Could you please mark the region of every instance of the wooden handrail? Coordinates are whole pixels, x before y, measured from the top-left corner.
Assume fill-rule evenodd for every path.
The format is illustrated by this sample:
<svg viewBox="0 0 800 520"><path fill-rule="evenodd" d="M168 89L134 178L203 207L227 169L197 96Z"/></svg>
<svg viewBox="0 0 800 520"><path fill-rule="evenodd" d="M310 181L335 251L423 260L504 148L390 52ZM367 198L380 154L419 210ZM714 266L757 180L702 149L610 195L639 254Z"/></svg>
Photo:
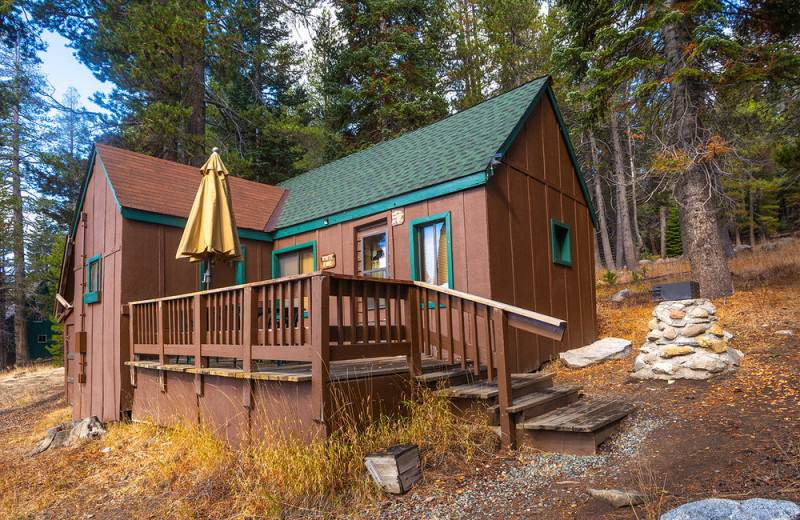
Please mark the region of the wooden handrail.
<svg viewBox="0 0 800 520"><path fill-rule="evenodd" d="M457 297L465 300L484 305L491 308L500 309L508 313L508 320L510 326L559 341L562 339L566 325L566 321L522 308L466 293L418 281L414 281L413 285L443 294Z"/></svg>

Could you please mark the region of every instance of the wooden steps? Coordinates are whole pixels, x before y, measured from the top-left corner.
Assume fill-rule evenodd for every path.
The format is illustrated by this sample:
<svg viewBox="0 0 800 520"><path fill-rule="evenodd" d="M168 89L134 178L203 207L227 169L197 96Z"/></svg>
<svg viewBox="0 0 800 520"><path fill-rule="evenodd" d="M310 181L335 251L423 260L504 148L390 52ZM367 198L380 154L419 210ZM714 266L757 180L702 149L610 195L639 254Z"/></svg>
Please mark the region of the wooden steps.
<svg viewBox="0 0 800 520"><path fill-rule="evenodd" d="M455 365L415 376L415 381L432 389L442 386L451 387L470 383L476 380L484 379L486 377L487 367L481 366L479 370L479 375L476 376L472 368L463 369L460 365Z"/></svg>
<svg viewBox="0 0 800 520"><path fill-rule="evenodd" d="M516 422L518 423L528 418L541 415L563 406L576 402L580 397L581 386L555 386L551 388L546 388L514 399L511 405L505 409L508 413L516 415ZM500 405L494 405L486 408L492 424L499 424L500 418L499 413Z"/></svg>
<svg viewBox="0 0 800 520"><path fill-rule="evenodd" d="M436 395L459 399L470 399L486 401L492 401L496 399L499 393L497 380L483 380L475 382L440 389L435 392ZM524 374L511 374L511 384L513 395L519 395L552 387L553 373L529 373ZM497 403L491 402L489 405Z"/></svg>
<svg viewBox="0 0 800 520"><path fill-rule="evenodd" d="M583 399L574 403L517 424L518 433L523 442L543 451L563 452L581 455L591 455L596 453L596 447L609 437L620 421L635 409L634 405L621 401L596 399L596 400Z"/></svg>

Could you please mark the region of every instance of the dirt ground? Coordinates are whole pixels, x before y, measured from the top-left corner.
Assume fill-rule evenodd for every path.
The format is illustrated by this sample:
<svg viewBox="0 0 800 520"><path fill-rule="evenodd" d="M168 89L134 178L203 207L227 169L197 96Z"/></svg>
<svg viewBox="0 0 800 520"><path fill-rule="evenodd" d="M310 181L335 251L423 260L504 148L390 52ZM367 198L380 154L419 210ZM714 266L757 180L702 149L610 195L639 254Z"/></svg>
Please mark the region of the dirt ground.
<svg viewBox="0 0 800 520"><path fill-rule="evenodd" d="M737 281L737 293L716 303L721 326L735 335L731 344L746 354L739 372L713 381L639 382L627 377L634 357L581 370L552 366L545 369L557 371L556 383L582 384L586 396L610 396L636 403L638 409L595 457L567 457L524 450L514 453L486 453L470 461L453 461L445 467L425 469L423 481L404 497L387 496L354 509L343 503L334 509L349 518L454 518L619 519L654 518L680 504L709 497L744 499L758 497L800 501L800 273L797 268ZM237 518L234 498L212 488L181 488L179 477L129 493L133 482L152 477L152 466L137 466L136 454L104 441L45 453L31 459L22 459L49 427L69 418L63 400L63 371L51 369L0 377L0 517L42 519L71 518ZM644 292L620 304L611 304L601 291L599 299L600 335L632 339L635 353L643 341L654 304ZM587 496L586 487L628 487L648 492L652 497L644 507L615 510ZM296 511L293 516L330 516L316 511ZM793 334L776 334L790 329Z"/></svg>

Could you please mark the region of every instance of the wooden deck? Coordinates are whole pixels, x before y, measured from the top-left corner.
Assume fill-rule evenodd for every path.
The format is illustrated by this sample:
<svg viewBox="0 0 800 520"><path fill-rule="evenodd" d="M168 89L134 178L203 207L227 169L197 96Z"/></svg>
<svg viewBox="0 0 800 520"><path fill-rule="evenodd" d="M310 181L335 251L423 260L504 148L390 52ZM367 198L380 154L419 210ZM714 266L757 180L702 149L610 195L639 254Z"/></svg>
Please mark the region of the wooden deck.
<svg viewBox="0 0 800 520"><path fill-rule="evenodd" d="M516 431L513 414L506 411L518 386L536 388L538 376L517 374L517 353L508 341L511 328L560 340L566 325L565 321L472 295L417 282L356 277L318 272L222 289L130 303L127 307L130 325L130 365L134 417L148 415L163 422L173 415L192 416L227 429L237 416L243 435L251 435L255 424L276 418L274 401L283 401L280 412L288 422L313 424L313 436L329 434L330 420L337 412L331 401L336 388L358 395L360 406L379 407L382 414L412 394L417 382L452 381L455 373L466 383L485 378L480 391L498 404L503 444L512 447L516 445ZM241 410L230 409L230 402L241 402ZM179 359L191 359L192 363L175 363ZM271 417L260 417L267 408Z"/></svg>

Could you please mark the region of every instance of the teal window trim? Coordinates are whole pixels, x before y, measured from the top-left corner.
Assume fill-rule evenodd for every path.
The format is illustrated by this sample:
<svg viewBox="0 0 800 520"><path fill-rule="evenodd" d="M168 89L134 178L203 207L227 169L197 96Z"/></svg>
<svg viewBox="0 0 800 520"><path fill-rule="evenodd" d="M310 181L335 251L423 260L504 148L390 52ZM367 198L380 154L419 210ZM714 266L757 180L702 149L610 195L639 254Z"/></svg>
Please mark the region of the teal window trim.
<svg viewBox="0 0 800 520"><path fill-rule="evenodd" d="M87 304L94 303L100 301L100 288L92 286L92 275L93 265L96 265L97 273L97 283L100 287L102 285L102 268L101 264L102 260L102 255L98 254L88 259L86 264L87 278L87 292L83 294L83 302Z"/></svg>
<svg viewBox="0 0 800 520"><path fill-rule="evenodd" d="M551 239L552 257L553 263L569 267L572 267L571 248L571 230L569 225L555 219L551 219Z"/></svg>
<svg viewBox="0 0 800 520"><path fill-rule="evenodd" d="M417 249L416 228L428 224L441 221L445 221L447 252L448 274L448 288L454 289L453 275L452 254L451 227L451 222L450 211L445 212L413 220L409 222L410 256L411 279L415 281L420 281L419 277L420 275L417 263L419 258Z"/></svg>
<svg viewBox="0 0 800 520"><path fill-rule="evenodd" d="M272 251L272 278L274 279L279 278L279 269L278 256L282 254L291 252L302 249L312 248L312 252L314 264L313 270L317 271L317 253L316 240L312 241Z"/></svg>
<svg viewBox="0 0 800 520"><path fill-rule="evenodd" d="M241 285L246 283L245 280L245 245L241 243L241 249L242 261L236 262L236 285Z"/></svg>

